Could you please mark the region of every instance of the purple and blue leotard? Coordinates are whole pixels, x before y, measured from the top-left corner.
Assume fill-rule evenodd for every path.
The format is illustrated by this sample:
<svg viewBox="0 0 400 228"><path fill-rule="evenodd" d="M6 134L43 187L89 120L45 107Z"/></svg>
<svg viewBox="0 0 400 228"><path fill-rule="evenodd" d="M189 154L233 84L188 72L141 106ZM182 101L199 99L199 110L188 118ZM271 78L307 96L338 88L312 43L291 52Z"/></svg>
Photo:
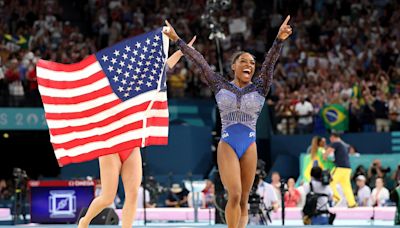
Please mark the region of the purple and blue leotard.
<svg viewBox="0 0 400 228"><path fill-rule="evenodd" d="M253 78L253 82L242 88L237 87L233 82L230 82L221 75L214 72L201 54L197 51L189 46L180 39L176 43L185 56L201 69L201 80L209 86L215 95L221 118L222 126L222 140L230 145L240 159L248 148L256 139L256 124L257 120L265 101L265 97L268 93L273 77L274 66L280 54L280 51L283 45L282 41L276 39L268 52L262 65L260 74Z"/></svg>

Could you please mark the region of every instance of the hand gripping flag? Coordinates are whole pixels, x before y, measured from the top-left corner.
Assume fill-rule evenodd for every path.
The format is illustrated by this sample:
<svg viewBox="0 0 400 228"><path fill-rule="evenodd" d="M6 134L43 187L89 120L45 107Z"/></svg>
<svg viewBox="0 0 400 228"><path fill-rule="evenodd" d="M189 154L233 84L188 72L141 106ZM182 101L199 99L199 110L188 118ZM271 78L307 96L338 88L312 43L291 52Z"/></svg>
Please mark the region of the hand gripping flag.
<svg viewBox="0 0 400 228"><path fill-rule="evenodd" d="M63 64L42 60L37 62L37 73L39 88L43 103L51 140L59 166L91 160L103 155L129 150L150 145L165 145L168 141L168 113L167 96L165 88L165 65L168 54L168 38L162 34L161 28L156 30L125 40L90 56L78 63L72 64Z"/></svg>

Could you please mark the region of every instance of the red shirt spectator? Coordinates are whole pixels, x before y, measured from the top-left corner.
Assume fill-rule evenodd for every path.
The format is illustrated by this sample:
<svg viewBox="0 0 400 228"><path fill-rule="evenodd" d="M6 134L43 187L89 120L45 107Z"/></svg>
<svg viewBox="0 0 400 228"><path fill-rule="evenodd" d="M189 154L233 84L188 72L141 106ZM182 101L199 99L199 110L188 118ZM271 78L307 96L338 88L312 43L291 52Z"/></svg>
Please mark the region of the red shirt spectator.
<svg viewBox="0 0 400 228"><path fill-rule="evenodd" d="M301 195L299 191L294 187L295 183L294 179L292 178L291 177L288 181L288 191L284 194L285 207L297 207L297 205L299 202L301 198Z"/></svg>
<svg viewBox="0 0 400 228"><path fill-rule="evenodd" d="M29 91L35 90L39 88L38 87L36 71L35 67L31 67L28 71L27 75L27 79L29 82Z"/></svg>

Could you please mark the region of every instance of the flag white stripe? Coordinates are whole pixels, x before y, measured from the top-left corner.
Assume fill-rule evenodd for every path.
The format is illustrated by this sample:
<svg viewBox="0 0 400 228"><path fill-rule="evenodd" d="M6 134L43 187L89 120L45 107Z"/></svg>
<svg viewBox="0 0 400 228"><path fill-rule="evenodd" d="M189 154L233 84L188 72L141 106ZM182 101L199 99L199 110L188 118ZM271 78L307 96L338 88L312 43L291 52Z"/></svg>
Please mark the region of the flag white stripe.
<svg viewBox="0 0 400 228"><path fill-rule="evenodd" d="M95 108L102 105L119 99L114 93L112 93L107 95L103 96L87 101L76 104L67 104L63 105L53 104L44 104L44 107L47 113L67 113L82 112L91 109Z"/></svg>
<svg viewBox="0 0 400 228"><path fill-rule="evenodd" d="M168 118L169 114L167 109L163 109L161 110L151 110L146 113L146 111L134 113L123 118L108 125L101 127L97 127L89 130L77 132L73 132L59 135L52 137L52 143L60 144L68 142L77 139L90 137L98 135L102 135L118 129L125 126L144 119L146 114L146 118L157 117L164 117Z"/></svg>
<svg viewBox="0 0 400 228"><path fill-rule="evenodd" d="M67 98L84 95L90 93L90 92L99 90L107 86L110 86L108 79L108 78L105 77L88 85L70 89L57 89L46 87L39 85L39 90L42 96L57 97L63 98Z"/></svg>
<svg viewBox="0 0 400 228"><path fill-rule="evenodd" d="M37 69L37 75L39 78L48 79L54 81L68 81L68 82L72 81L81 80L90 76L102 70L101 66L97 60L96 62L95 62L80 70L69 72L61 71L57 71L44 68L39 66L35 69Z"/></svg>
<svg viewBox="0 0 400 228"><path fill-rule="evenodd" d="M73 127L86 125L92 123L96 123L108 118L109 117L117 114L129 108L134 106L139 105L147 101L154 99L154 101L160 101L162 102L167 100L167 94L164 92L160 92L153 90L139 95L134 98L128 100L117 105L113 107L98 113L89 117L77 118L78 119L55 120L47 119L47 123L50 129L55 129L69 127ZM46 110L45 108L46 113L50 113Z"/></svg>
<svg viewBox="0 0 400 228"><path fill-rule="evenodd" d="M143 129L136 129L116 136L109 139L105 141L100 141L88 143L84 145L78 146L67 150L63 149L56 149L55 152L57 159L65 156L69 156L71 157L80 155L96 150L105 148L109 148L122 143L136 139L140 139L145 132ZM168 137L168 127L153 127L149 127L152 136L157 137Z"/></svg>

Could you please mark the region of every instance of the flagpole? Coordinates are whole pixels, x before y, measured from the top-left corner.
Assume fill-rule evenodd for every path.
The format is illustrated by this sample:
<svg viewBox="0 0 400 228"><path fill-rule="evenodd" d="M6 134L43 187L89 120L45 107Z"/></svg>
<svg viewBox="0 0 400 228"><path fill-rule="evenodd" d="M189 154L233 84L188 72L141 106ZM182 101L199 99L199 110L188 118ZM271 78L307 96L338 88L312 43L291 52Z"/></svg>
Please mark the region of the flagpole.
<svg viewBox="0 0 400 228"><path fill-rule="evenodd" d="M147 224L147 220L146 205L146 189L147 191L146 182L146 159L145 153L146 155L146 149L144 148L142 148L143 153L142 165L143 183L143 210L144 222L144 226L148 225Z"/></svg>

